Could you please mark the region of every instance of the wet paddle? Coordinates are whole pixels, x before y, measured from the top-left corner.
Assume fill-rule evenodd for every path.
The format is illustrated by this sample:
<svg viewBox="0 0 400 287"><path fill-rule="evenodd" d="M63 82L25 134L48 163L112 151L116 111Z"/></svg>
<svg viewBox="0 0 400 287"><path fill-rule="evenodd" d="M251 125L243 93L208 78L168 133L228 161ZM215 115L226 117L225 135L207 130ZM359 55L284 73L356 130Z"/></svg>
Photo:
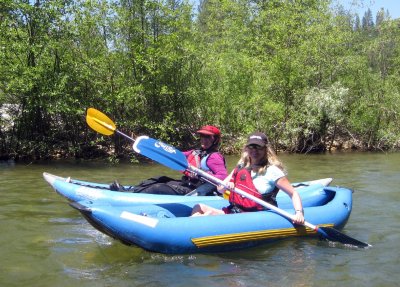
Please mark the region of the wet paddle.
<svg viewBox="0 0 400 287"><path fill-rule="evenodd" d="M172 169L180 171L186 170L195 173L216 185L221 185L227 187L223 181L199 169L188 164L188 162L184 154L180 151L169 145L157 140L144 136L138 137L136 140L117 130L115 125L112 120L98 110L91 108L88 109L86 119L89 126L96 131L105 135L110 135L116 132L121 135L134 142L133 149L137 152ZM322 227L316 226L306 221L303 225L317 232L325 238L331 241L338 242L346 245L350 245L361 248L366 248L372 246L367 243L362 242L346 235L331 227ZM281 209L247 193L235 187L233 191L260 204L265 207L270 209L287 218L293 220L295 216Z"/></svg>
<svg viewBox="0 0 400 287"><path fill-rule="evenodd" d="M159 141L146 137L139 137L134 144L134 150L139 153L173 169L182 171L183 170L187 170L195 173L216 185L221 185L227 187L223 181L202 170L188 164L187 160L183 153L173 147ZM306 221L304 225L317 232L330 241L334 241L349 245L355 246L361 248L369 247L370 245L350 237L331 227L322 227L316 226ZM252 200L267 208L268 208L289 219L293 220L295 216L281 209L247 193L239 189L235 188L233 191L238 193L243 196Z"/></svg>

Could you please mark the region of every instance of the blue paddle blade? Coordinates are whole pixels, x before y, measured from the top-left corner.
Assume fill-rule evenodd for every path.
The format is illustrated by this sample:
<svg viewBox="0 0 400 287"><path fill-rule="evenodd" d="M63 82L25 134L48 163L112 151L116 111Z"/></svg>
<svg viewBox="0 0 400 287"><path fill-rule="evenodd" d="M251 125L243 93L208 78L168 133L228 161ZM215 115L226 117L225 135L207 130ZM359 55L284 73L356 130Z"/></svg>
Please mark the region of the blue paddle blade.
<svg viewBox="0 0 400 287"><path fill-rule="evenodd" d="M171 146L158 140L153 139L146 136L139 136L136 140L133 146L134 151L155 161L172 169L180 171L184 171L188 167L188 163L186 157L182 152Z"/></svg>

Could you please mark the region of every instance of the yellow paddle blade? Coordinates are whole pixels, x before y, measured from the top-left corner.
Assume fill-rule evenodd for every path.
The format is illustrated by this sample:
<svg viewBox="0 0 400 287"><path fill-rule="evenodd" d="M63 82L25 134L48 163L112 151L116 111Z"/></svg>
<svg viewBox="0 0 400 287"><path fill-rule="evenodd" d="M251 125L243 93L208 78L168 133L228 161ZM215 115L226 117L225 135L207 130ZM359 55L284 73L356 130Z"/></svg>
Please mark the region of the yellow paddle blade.
<svg viewBox="0 0 400 287"><path fill-rule="evenodd" d="M112 135L116 129L116 127L114 123L111 119L101 112L93 108L88 108L87 110L86 121L89 126L90 127L94 130L102 134L107 135Z"/></svg>

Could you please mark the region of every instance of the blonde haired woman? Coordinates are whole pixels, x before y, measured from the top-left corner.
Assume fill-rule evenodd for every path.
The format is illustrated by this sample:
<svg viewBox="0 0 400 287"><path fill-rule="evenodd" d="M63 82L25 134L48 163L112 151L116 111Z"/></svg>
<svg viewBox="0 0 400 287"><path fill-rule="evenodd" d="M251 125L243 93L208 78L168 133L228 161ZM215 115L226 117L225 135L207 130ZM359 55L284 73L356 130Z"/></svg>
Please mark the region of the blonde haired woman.
<svg viewBox="0 0 400 287"><path fill-rule="evenodd" d="M250 135L244 148L237 167L230 174L225 181L230 188L237 187L247 192L257 194L259 198L263 199L271 204L276 205L275 197L280 188L291 197L295 211L295 218L293 223L300 224L304 223L303 209L301 199L297 192L286 177L283 165L271 147L267 137L264 133L256 132ZM230 199L230 205L221 210L213 208L204 204L198 204L193 207L192 216L207 215L216 215L245 212L263 210L263 207L240 196L231 192ZM219 189L223 192L223 187Z"/></svg>

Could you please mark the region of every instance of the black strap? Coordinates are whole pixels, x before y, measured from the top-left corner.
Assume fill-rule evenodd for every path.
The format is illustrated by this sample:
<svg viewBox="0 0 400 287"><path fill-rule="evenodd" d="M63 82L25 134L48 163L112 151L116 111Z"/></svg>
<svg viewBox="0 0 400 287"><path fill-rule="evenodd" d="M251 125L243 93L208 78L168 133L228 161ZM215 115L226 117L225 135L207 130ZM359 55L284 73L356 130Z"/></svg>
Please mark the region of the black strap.
<svg viewBox="0 0 400 287"><path fill-rule="evenodd" d="M276 198L278 191L279 193L279 188L275 186L274 190L273 191L262 195L262 199L267 202L277 207L278 206L277 203Z"/></svg>

